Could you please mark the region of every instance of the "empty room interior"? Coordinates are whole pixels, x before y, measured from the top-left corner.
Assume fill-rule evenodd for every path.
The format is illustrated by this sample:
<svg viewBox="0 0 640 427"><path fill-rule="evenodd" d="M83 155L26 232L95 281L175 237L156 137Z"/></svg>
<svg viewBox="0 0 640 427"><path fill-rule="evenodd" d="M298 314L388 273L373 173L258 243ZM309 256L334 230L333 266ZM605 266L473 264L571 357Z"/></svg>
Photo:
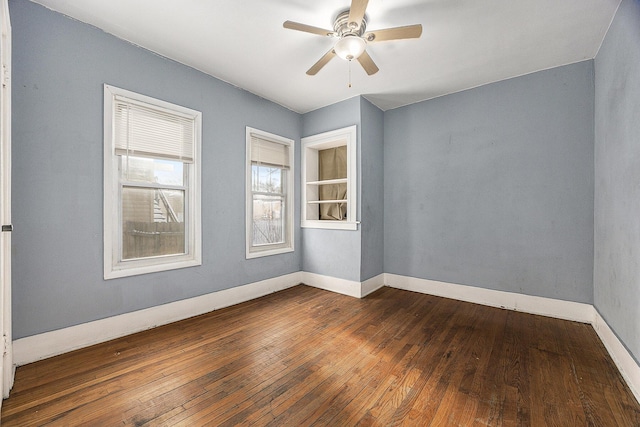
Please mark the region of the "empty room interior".
<svg viewBox="0 0 640 427"><path fill-rule="evenodd" d="M640 0L447 1L443 0L216 1L182 0L2 0L1 178L0 323L3 334L1 425L457 425L547 425L640 426Z"/></svg>

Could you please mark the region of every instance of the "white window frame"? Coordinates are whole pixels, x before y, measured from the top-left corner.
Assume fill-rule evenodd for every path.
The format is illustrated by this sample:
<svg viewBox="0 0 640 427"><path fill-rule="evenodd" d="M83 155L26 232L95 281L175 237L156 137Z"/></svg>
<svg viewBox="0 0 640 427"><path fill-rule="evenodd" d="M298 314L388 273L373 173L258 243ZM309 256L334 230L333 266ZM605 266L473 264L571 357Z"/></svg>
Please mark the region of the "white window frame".
<svg viewBox="0 0 640 427"><path fill-rule="evenodd" d="M301 165L302 186L301 191L301 227L306 228L336 229L347 230L357 230L358 222L356 218L357 211L357 128L354 124L353 126L348 127L307 137L301 139L302 152ZM347 215L346 220L321 220L317 218L318 186L322 184L318 179L318 151L341 146L347 146L347 194L346 198L347 208Z"/></svg>
<svg viewBox="0 0 640 427"><path fill-rule="evenodd" d="M200 155L202 128L202 113L191 109L105 84L104 89L104 243L104 280L201 265L201 211L200 190L201 178ZM187 164L185 202L185 232L187 243L184 254L149 257L130 260L121 260L122 248L122 230L121 217L122 213L119 170L119 156L115 154L114 125L114 101L116 96L126 98L151 108L193 118L195 127L194 132L193 163Z"/></svg>
<svg viewBox="0 0 640 427"><path fill-rule="evenodd" d="M246 127L246 180L245 184L246 190L246 206L245 210L246 224L246 259L250 259L260 257L292 252L294 251L294 183L295 176L294 171L294 149L295 145L293 140L254 128ZM266 245L254 246L252 233L253 227L253 203L251 146L252 134L257 136L262 139L287 146L289 155L289 169L287 172L287 178L284 186L285 210L285 241L281 243Z"/></svg>

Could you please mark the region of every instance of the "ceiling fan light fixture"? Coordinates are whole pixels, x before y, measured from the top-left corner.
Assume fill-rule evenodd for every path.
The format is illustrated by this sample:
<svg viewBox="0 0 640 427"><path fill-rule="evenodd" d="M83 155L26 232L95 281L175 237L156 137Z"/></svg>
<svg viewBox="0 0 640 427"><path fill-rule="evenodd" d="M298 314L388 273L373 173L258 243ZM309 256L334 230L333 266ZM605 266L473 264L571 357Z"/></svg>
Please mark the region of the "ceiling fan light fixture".
<svg viewBox="0 0 640 427"><path fill-rule="evenodd" d="M365 51L366 45L365 40L360 37L353 35L345 35L335 44L334 49L336 55L345 60L352 61L350 60L356 59Z"/></svg>

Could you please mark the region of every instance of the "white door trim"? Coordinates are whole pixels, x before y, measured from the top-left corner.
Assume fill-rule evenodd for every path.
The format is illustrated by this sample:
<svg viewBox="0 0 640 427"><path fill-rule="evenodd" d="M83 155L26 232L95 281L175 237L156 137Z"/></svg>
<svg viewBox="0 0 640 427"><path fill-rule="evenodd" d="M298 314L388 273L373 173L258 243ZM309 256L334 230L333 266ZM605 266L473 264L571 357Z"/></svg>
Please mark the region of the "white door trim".
<svg viewBox="0 0 640 427"><path fill-rule="evenodd" d="M8 0L1 0L0 11L1 44L0 49L0 177L0 224L11 225L11 79L11 27L10 22ZM2 398L8 397L10 389L13 385L14 375L11 324L11 231L0 231L0 307L2 311L0 318L0 330L2 334L2 342L0 350L3 356L0 368L0 377L2 381Z"/></svg>

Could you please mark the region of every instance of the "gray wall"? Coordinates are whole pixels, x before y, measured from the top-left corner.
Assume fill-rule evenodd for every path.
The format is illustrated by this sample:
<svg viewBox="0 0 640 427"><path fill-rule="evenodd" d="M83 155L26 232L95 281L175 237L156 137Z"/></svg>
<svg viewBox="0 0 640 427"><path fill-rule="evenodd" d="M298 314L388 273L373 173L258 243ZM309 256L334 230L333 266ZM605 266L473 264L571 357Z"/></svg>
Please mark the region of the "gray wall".
<svg viewBox="0 0 640 427"><path fill-rule="evenodd" d="M636 360L640 360L640 147L640 1L623 0L615 18L595 59L595 253L594 263L595 306L610 326L633 354Z"/></svg>
<svg viewBox="0 0 640 427"><path fill-rule="evenodd" d="M593 303L593 130L594 98L592 61L587 61L493 84L386 112L384 126L384 272L586 303Z"/></svg>
<svg viewBox="0 0 640 427"><path fill-rule="evenodd" d="M364 98L361 98L361 166L360 170L361 206L361 265L360 280L364 281L383 273L384 249L384 191L383 163L384 113Z"/></svg>
<svg viewBox="0 0 640 427"><path fill-rule="evenodd" d="M305 271L355 281L360 281L361 230L335 230L302 228L302 269ZM355 97L302 115L302 136L305 137L354 125L357 125L357 147L358 167L361 163L361 126L360 97ZM357 219L359 220L361 211L359 190L358 199ZM360 178L357 186L361 185Z"/></svg>
<svg viewBox="0 0 640 427"><path fill-rule="evenodd" d="M10 1L13 36L13 199L13 316L14 338L19 338L220 290L301 270L299 208L296 203L296 252L250 260L245 260L245 125L299 140L302 122L300 115L194 70L131 45L90 26L75 21L24 0ZM103 213L103 82L201 111L203 116L202 165L202 222L203 266L104 281L102 245ZM299 200L299 180L296 176L296 200Z"/></svg>
<svg viewBox="0 0 640 427"><path fill-rule="evenodd" d="M308 228L302 229L302 266L305 271L356 281L363 281L383 273L383 214L384 210L383 189L383 139L384 113L364 98L356 97L307 113L303 117L303 136L309 136L357 124L358 195L357 219L362 221L357 231L314 229Z"/></svg>

